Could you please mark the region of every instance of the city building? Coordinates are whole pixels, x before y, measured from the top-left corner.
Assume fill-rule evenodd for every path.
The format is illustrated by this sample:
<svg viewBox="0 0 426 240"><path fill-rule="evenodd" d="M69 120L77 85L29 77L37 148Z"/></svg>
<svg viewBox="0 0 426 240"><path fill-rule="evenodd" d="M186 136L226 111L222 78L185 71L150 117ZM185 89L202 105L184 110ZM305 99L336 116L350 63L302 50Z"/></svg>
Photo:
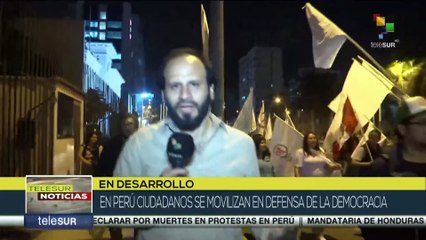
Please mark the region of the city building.
<svg viewBox="0 0 426 240"><path fill-rule="evenodd" d="M284 84L283 80L282 59L282 53L281 48L273 47L268 47L254 46L247 54L247 55L239 59L239 104L241 109L249 93L250 88L254 88L254 104L255 112L258 112L261 106L261 101L265 100L265 106L269 106L276 95L282 92Z"/></svg>
<svg viewBox="0 0 426 240"><path fill-rule="evenodd" d="M112 67L113 60L118 58L118 54L112 43L104 42L89 42L85 41L84 70L84 83L83 90L87 93L89 89L93 89L102 93L104 100L109 105L111 112L119 112L119 102L121 95L121 86L124 82L124 80L120 73L117 69ZM104 134L110 135L110 122L108 118L110 116L105 116L105 118L100 120L98 124L100 131Z"/></svg>
<svg viewBox="0 0 426 240"><path fill-rule="evenodd" d="M130 2L113 2L93 3L82 3L79 5L83 10L82 16L85 20L85 39L90 43L95 42L112 43L117 53L117 57L113 59L112 66L120 72L125 82L124 83L121 90L121 111L126 113L134 107L126 105L129 101L129 96L137 92L142 92L145 86L146 79L145 74L144 43L141 31L142 26L138 15L133 14Z"/></svg>

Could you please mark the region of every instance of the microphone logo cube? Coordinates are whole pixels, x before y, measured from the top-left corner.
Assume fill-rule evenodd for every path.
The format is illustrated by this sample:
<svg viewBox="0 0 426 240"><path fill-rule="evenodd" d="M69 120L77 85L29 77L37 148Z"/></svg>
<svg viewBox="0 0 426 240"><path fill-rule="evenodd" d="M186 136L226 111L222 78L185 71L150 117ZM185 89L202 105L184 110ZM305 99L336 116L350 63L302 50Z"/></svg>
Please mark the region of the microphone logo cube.
<svg viewBox="0 0 426 240"><path fill-rule="evenodd" d="M182 145L181 144L177 142L175 138L172 138L171 141L172 145L174 150L180 150L182 149Z"/></svg>

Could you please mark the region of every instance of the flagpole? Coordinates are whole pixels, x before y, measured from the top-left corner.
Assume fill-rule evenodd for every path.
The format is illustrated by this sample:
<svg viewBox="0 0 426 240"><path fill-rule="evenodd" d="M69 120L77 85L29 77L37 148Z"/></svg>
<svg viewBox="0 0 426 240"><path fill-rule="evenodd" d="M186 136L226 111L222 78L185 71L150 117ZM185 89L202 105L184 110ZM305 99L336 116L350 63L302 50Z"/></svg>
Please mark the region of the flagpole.
<svg viewBox="0 0 426 240"><path fill-rule="evenodd" d="M386 77L394 83L396 82L396 77L388 71L370 55L367 51L350 36L344 31L341 29L335 24L312 6L315 10L319 12L320 14L337 28L346 38L348 40L360 51L366 56L368 60L370 60ZM406 95L405 93L395 86L395 87L399 92L399 94L403 96ZM301 9L305 9L307 4L311 5L308 1Z"/></svg>
<svg viewBox="0 0 426 240"><path fill-rule="evenodd" d="M286 118L288 118L290 123L293 128L295 128L294 122L292 120L288 112L288 110L289 109L285 108L285 112Z"/></svg>
<svg viewBox="0 0 426 240"><path fill-rule="evenodd" d="M402 96L406 95L402 90L398 88L395 84L397 80L395 76L388 71L370 55L366 50L351 37L346 33L347 32L342 31L345 35L348 40L360 51L367 57L367 59L371 61L380 71L383 74L393 83L394 83L394 87L397 91L398 89L398 94L402 95ZM402 98L398 96L398 100L401 100ZM397 96L394 92L393 95L395 95Z"/></svg>

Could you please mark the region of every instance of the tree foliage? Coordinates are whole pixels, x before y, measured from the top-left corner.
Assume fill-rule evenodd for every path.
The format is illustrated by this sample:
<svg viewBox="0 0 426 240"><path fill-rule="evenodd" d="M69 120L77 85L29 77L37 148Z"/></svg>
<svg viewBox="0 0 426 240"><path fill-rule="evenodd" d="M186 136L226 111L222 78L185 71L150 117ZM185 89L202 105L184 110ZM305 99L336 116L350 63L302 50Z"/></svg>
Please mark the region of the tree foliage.
<svg viewBox="0 0 426 240"><path fill-rule="evenodd" d="M401 89L409 95L414 96L422 96L426 97L426 58L422 58L424 59L415 60L399 61L395 61L388 66L388 70L390 70L394 75L398 77L397 84Z"/></svg>
<svg viewBox="0 0 426 240"><path fill-rule="evenodd" d="M111 112L111 109L104 97L102 91L101 91L97 89L89 89L85 95L85 122L88 124L98 124L100 119L102 119L107 113Z"/></svg>

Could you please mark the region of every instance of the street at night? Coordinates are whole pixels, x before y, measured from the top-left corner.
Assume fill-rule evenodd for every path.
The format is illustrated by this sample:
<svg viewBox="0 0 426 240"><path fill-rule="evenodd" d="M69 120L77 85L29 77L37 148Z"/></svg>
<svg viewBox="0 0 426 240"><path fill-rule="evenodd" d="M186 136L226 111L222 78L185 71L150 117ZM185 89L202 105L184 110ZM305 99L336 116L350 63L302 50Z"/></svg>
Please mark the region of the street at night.
<svg viewBox="0 0 426 240"><path fill-rule="evenodd" d="M0 200L0 240L222 240L340 240L426 240L426 200L424 180L426 172L426 57L424 3L420 1L157 1L0 1ZM190 185L170 185L175 177L184 178ZM23 190L22 179L28 180Z"/></svg>

